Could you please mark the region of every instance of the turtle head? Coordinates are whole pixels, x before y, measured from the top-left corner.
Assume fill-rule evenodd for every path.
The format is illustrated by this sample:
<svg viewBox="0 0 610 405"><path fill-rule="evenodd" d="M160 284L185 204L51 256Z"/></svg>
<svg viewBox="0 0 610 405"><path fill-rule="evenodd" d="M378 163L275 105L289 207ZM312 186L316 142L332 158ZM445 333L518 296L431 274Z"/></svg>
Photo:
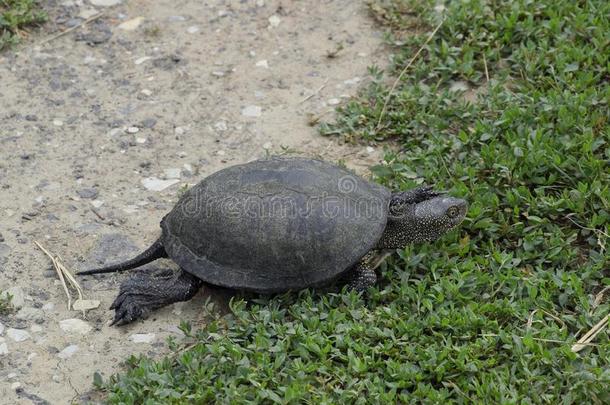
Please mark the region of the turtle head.
<svg viewBox="0 0 610 405"><path fill-rule="evenodd" d="M469 206L465 200L436 193L436 195L422 201L399 205L391 207L386 228L378 244L378 248L390 249L403 248L408 244L434 241L461 223L465 217Z"/></svg>
<svg viewBox="0 0 610 405"><path fill-rule="evenodd" d="M408 222L412 224L412 229L415 233L414 237L414 242L434 241L461 223L465 217L469 206L465 200L448 196L439 196L428 200L415 204L413 218L405 218Z"/></svg>

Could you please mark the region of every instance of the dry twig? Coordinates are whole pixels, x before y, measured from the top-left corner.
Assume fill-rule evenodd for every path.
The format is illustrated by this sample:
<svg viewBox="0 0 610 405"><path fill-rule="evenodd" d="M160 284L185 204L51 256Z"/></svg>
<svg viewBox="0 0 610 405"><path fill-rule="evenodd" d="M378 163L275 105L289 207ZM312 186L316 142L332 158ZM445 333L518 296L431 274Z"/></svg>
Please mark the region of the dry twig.
<svg viewBox="0 0 610 405"><path fill-rule="evenodd" d="M69 28L63 31L49 37L41 41L40 45L42 45L48 43L81 27L85 25L90 22L94 21L98 19L104 15L104 11L99 13L83 21L77 25Z"/></svg>
<svg viewBox="0 0 610 405"><path fill-rule="evenodd" d="M418 50L403 69L393 84L388 95L385 100L384 104L377 123L376 129L379 129L383 117L386 111L388 103L391 98L393 94L395 89L402 77L417 58L420 54L426 45L429 43L445 21L444 17L441 21L433 31L428 37L424 43Z"/></svg>

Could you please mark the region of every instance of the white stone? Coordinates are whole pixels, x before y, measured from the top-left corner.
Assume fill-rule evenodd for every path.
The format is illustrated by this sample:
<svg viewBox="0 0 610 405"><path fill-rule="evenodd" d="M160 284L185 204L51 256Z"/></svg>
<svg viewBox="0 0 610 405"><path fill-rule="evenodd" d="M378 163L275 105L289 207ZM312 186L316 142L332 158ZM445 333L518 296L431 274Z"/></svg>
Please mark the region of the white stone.
<svg viewBox="0 0 610 405"><path fill-rule="evenodd" d="M372 153L376 150L373 147L369 146L366 149L367 153Z"/></svg>
<svg viewBox="0 0 610 405"><path fill-rule="evenodd" d="M268 18L268 19L270 26L271 27L273 28L278 27L281 21L280 17L276 15L273 15Z"/></svg>
<svg viewBox="0 0 610 405"><path fill-rule="evenodd" d="M8 295L12 296L10 303L15 309L19 309L24 306L25 302L25 295L21 287L17 286L13 286L3 292L0 295L1 298L6 299Z"/></svg>
<svg viewBox="0 0 610 405"><path fill-rule="evenodd" d="M147 142L147 138L141 137L137 137L136 139L136 143L141 144L143 144Z"/></svg>
<svg viewBox="0 0 610 405"><path fill-rule="evenodd" d="M27 360L30 361L34 358L38 356L39 355L35 352L33 352L28 355Z"/></svg>
<svg viewBox="0 0 610 405"><path fill-rule="evenodd" d="M0 337L3 333L5 328L3 324L1 322L0 324Z"/></svg>
<svg viewBox="0 0 610 405"><path fill-rule="evenodd" d="M267 60L259 60L261 61L257 61L255 65L258 67L269 68Z"/></svg>
<svg viewBox="0 0 610 405"><path fill-rule="evenodd" d="M151 177L140 180L142 184L147 190L156 191L162 191L170 187L175 184L179 183L179 180L175 179L162 180L155 177Z"/></svg>
<svg viewBox="0 0 610 405"><path fill-rule="evenodd" d="M454 81L450 86L449 90L453 92L461 91L465 91L469 90L469 87L467 83L463 81Z"/></svg>
<svg viewBox="0 0 610 405"><path fill-rule="evenodd" d="M141 57L135 60L134 63L137 65L139 65L151 59L151 57L145 56L143 57Z"/></svg>
<svg viewBox="0 0 610 405"><path fill-rule="evenodd" d="M54 119L53 121L53 125L58 126L63 126L63 121L62 121L58 119Z"/></svg>
<svg viewBox="0 0 610 405"><path fill-rule="evenodd" d="M72 310L83 311L90 310L99 307L101 301L97 300L85 299L77 299L72 305Z"/></svg>
<svg viewBox="0 0 610 405"><path fill-rule="evenodd" d="M69 345L57 354L58 357L62 359L66 359L70 357L76 353L79 349L78 345Z"/></svg>
<svg viewBox="0 0 610 405"><path fill-rule="evenodd" d="M81 18L86 19L90 18L99 13L98 12L96 9L91 8L87 8L85 9L81 9L81 10L78 16Z"/></svg>
<svg viewBox="0 0 610 405"><path fill-rule="evenodd" d="M222 77L226 74L222 71L214 71L213 70L212 75L218 77Z"/></svg>
<svg viewBox="0 0 610 405"><path fill-rule="evenodd" d="M199 32L199 27L195 26L191 26L187 28L186 32L190 34L194 34L198 32Z"/></svg>
<svg viewBox="0 0 610 405"><path fill-rule="evenodd" d="M225 121L220 121L214 124L214 128L219 131L225 131L228 129L227 124Z"/></svg>
<svg viewBox="0 0 610 405"><path fill-rule="evenodd" d="M31 321L44 316L43 311L40 309L35 308L31 307L24 307L19 310L15 316L18 319L23 320L27 320Z"/></svg>
<svg viewBox="0 0 610 405"><path fill-rule="evenodd" d="M260 106L252 105L244 108L243 108L241 112L243 116L250 117L260 117L262 114L262 109Z"/></svg>
<svg viewBox="0 0 610 405"><path fill-rule="evenodd" d="M131 127L127 128L127 132L131 134L135 134L139 132L140 130L139 128L134 126L135 127Z"/></svg>
<svg viewBox="0 0 610 405"><path fill-rule="evenodd" d="M225 156L226 154L226 152L222 150L218 150L220 151L217 151L217 155L220 156Z"/></svg>
<svg viewBox="0 0 610 405"><path fill-rule="evenodd" d="M192 174L193 172L193 168L191 164L185 163L183 166L184 170L189 174ZM1 335L1 331L0 333Z"/></svg>
<svg viewBox="0 0 610 405"><path fill-rule="evenodd" d="M132 342L137 343L147 343L149 344L154 342L155 338L155 334L153 333L147 333L145 334L132 334L129 338Z"/></svg>
<svg viewBox="0 0 610 405"><path fill-rule="evenodd" d="M24 330L18 329L9 328L7 331L7 336L16 342L21 342L27 340L31 338L31 336L28 332Z"/></svg>
<svg viewBox="0 0 610 405"><path fill-rule="evenodd" d="M145 95L146 96L150 96L152 95L152 91L148 89L144 89L140 91L142 92L141 93Z"/></svg>
<svg viewBox="0 0 610 405"><path fill-rule="evenodd" d="M95 200L91 201L92 206L95 208L99 208L104 205L104 201L95 199L97 200Z"/></svg>
<svg viewBox="0 0 610 405"><path fill-rule="evenodd" d="M20 382L16 382L12 384L11 383L11 388L12 390L16 390L20 389L22 385L21 384Z"/></svg>
<svg viewBox="0 0 610 405"><path fill-rule="evenodd" d="M128 31L132 31L138 28L144 20L144 18L140 16L126 21L117 26L119 27L117 28Z"/></svg>
<svg viewBox="0 0 610 405"><path fill-rule="evenodd" d="M52 311L54 308L54 303L50 302L43 305L42 308L45 311Z"/></svg>
<svg viewBox="0 0 610 405"><path fill-rule="evenodd" d="M90 332L94 328L86 322L80 319L74 318L66 319L59 322L61 328L64 332L71 333L76 333L84 335Z"/></svg>
<svg viewBox="0 0 610 405"><path fill-rule="evenodd" d="M17 373L16 373L12 372L14 373L9 373L7 376L7 378L10 379L8 380L13 379L17 377Z"/></svg>
<svg viewBox="0 0 610 405"><path fill-rule="evenodd" d="M166 179L179 179L181 176L181 169L177 168L169 168L164 170L164 175Z"/></svg>
<svg viewBox="0 0 610 405"><path fill-rule="evenodd" d="M0 356L9 354L9 352L7 344L5 342L1 342L3 343L0 343Z"/></svg>
<svg viewBox="0 0 610 405"><path fill-rule="evenodd" d="M174 131L176 135L182 135L186 132L186 128L179 126L177 127L175 127Z"/></svg>
<svg viewBox="0 0 610 405"><path fill-rule="evenodd" d="M114 6L119 4L123 1L121 0L90 0L90 3L95 6L102 7L107 7Z"/></svg>
<svg viewBox="0 0 610 405"><path fill-rule="evenodd" d="M330 105L338 105L340 102L340 100L336 98L331 98L333 99L329 99L327 103Z"/></svg>
<svg viewBox="0 0 610 405"><path fill-rule="evenodd" d="M114 128L110 130L108 134L109 136L113 137L123 132L123 129L121 128Z"/></svg>
<svg viewBox="0 0 610 405"><path fill-rule="evenodd" d="M262 148L268 150L272 148L272 143L268 142L265 142L267 143L263 144Z"/></svg>

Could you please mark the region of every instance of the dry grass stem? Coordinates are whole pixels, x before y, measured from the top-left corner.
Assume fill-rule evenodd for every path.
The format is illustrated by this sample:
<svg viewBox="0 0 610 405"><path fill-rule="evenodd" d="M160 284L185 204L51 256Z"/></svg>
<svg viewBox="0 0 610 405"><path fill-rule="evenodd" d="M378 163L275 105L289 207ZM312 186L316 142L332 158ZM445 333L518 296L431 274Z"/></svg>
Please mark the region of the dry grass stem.
<svg viewBox="0 0 610 405"><path fill-rule="evenodd" d="M429 43L445 21L444 17L441 21L433 31L428 37L424 43L418 50L403 69L393 84L388 95L385 100L382 110L380 114L376 128L379 129L382 120L387 108L387 106L391 98L394 93L396 87L406 72L409 68L414 62L423 50L428 43Z"/></svg>
<svg viewBox="0 0 610 405"><path fill-rule="evenodd" d="M576 353L580 351L585 347L590 344L590 343L608 324L608 320L610 319L610 315L606 315L604 318L595 325L584 335L579 339L577 343L572 346L571 350Z"/></svg>
<svg viewBox="0 0 610 405"><path fill-rule="evenodd" d="M81 287L70 271L68 269L61 261L61 257L53 254L43 247L38 241L33 241L51 260L54 268L59 278L62 285L68 301L68 309L81 310L85 315L85 310L95 308L100 305L98 300L85 300L83 292ZM72 288L76 291L78 298L73 305L72 300L72 296L68 287L68 283L66 283L66 279L67 279Z"/></svg>

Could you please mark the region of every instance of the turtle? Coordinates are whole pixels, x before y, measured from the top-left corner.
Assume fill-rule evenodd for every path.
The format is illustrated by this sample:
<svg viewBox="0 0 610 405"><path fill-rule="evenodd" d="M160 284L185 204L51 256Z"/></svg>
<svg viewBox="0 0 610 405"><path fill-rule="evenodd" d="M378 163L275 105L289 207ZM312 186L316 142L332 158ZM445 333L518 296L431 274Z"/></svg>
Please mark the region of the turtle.
<svg viewBox="0 0 610 405"><path fill-rule="evenodd" d="M468 203L424 185L407 191L394 191L359 176L344 168L322 160L298 157L272 157L225 168L210 175L185 192L173 208L160 222L161 235L148 249L130 260L78 273L82 275L124 271L136 268L160 258L169 258L179 265L180 271L157 274L142 271L123 282L111 308L116 311L112 324L123 325L144 317L150 311L172 303L191 299L204 283L247 292L270 294L324 286L335 283L346 284L349 289L363 292L376 283L375 254L403 248L408 244L435 240L461 223L467 213Z"/></svg>

